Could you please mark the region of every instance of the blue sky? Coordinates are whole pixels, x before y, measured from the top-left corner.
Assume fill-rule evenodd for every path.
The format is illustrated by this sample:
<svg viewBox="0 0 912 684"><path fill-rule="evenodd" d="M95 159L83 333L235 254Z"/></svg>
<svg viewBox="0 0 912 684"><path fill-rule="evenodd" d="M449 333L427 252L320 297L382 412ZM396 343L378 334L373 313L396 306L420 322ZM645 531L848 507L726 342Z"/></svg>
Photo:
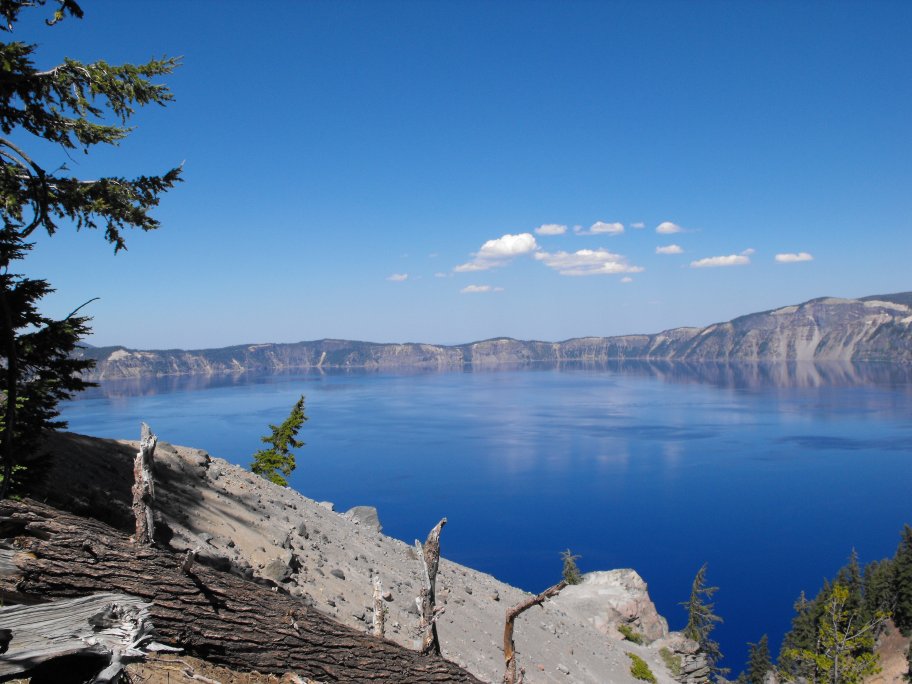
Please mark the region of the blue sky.
<svg viewBox="0 0 912 684"><path fill-rule="evenodd" d="M61 315L95 295L93 343L147 348L198 347L333 337L379 341L464 342L502 335L546 340L655 331L682 325L701 325L823 295L850 297L912 289L912 3L904 2L523 2L274 2L257 9L239 2L83 2L87 17L48 28L26 19L12 38L40 43L39 67L51 66L63 56L133 63L164 54L184 57L182 67L167 80L177 99L171 106L139 111L134 134L118 149L68 157L57 149L39 148L46 168L65 162L78 175L157 173L185 160L185 183L162 199L159 231L128 236L128 251L115 257L100 235L66 230L39 241L25 269L58 287L45 308Z"/></svg>

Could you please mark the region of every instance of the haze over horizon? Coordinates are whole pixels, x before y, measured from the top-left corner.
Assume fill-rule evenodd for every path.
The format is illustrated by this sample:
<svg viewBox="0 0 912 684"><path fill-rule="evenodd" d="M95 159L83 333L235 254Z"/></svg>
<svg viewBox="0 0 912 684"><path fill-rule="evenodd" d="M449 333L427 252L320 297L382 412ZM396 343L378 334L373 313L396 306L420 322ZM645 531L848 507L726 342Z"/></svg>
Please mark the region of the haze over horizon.
<svg viewBox="0 0 912 684"><path fill-rule="evenodd" d="M65 57L135 63L163 55L183 55L183 65L166 81L177 98L168 108L139 111L136 131L117 149L78 156L38 145L48 169L64 163L77 175L156 173L186 159L184 184L162 198L160 231L127 236L128 252L113 256L101 236L62 228L53 238L42 237L25 263L29 276L48 278L59 291L47 300L46 312L62 316L94 296L92 344L148 348L208 348L255 342L289 342L327 338L456 344L500 336L555 341L576 337L652 333L679 326L701 326L822 296L857 297L910 290L908 256L912 251L912 78L912 3L559 3L405 2L287 3L254 13L241 3L121 3L85 1L85 18L46 27L39 9L9 39L39 43L39 69Z"/></svg>

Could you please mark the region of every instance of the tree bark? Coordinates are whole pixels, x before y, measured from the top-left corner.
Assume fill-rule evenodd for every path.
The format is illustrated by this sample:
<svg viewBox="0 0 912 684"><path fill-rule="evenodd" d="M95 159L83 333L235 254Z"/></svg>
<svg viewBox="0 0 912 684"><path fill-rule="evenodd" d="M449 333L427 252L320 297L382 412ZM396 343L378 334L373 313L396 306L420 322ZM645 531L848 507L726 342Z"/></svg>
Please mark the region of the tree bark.
<svg viewBox="0 0 912 684"><path fill-rule="evenodd" d="M136 529L134 539L136 544L145 545L152 545L154 538L154 523L153 514L154 492L154 479L153 472L155 447L158 439L144 421L141 426L140 449L134 460L134 484L132 490L133 499L132 508L135 517Z"/></svg>
<svg viewBox="0 0 912 684"><path fill-rule="evenodd" d="M517 680L517 664L514 640L513 642L514 621L521 613L533 606L542 604L547 599L557 595L568 584L565 580L553 586L536 596L531 597L507 610L503 637L505 666L505 672L502 684L522 684L524 672L521 668Z"/></svg>
<svg viewBox="0 0 912 684"><path fill-rule="evenodd" d="M424 572L425 583L420 592L417 602L420 615L419 629L421 642L420 651L424 654L434 653L439 656L441 652L436 625L437 618L442 611L436 610L436 576L438 571L440 554L440 545L439 538L443 526L448 522L444 517L430 532L423 547L417 539L415 543Z"/></svg>
<svg viewBox="0 0 912 684"><path fill-rule="evenodd" d="M149 610L157 641L185 649L189 654L238 670L282 673L290 670L322 682L398 682L403 684L473 682L480 680L451 662L410 651L390 642L359 633L306 606L301 600L196 563L187 574L181 571L181 556L150 547L135 547L124 535L96 520L83 518L28 500L0 502L0 538L7 538L3 545L20 551L9 557L14 570L0 577L0 592L49 599L83 596L103 590L127 593L152 604Z"/></svg>

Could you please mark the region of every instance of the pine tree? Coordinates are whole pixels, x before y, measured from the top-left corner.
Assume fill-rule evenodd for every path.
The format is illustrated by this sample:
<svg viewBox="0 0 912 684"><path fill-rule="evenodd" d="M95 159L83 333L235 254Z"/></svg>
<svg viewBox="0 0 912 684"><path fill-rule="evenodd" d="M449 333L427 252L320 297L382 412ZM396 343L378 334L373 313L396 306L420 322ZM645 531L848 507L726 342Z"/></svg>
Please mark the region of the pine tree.
<svg viewBox="0 0 912 684"><path fill-rule="evenodd" d="M48 69L37 69L33 60L38 46L15 41L0 43L0 228L0 307L2 384L0 388L0 456L3 478L0 497L8 495L12 474L32 452L42 429L54 426L57 402L85 386L74 375L87 367L84 362L67 361L81 337L88 333L87 318L74 315L58 322L39 315L36 303L52 289L47 281L31 280L15 274L17 262L32 248L29 239L38 229L52 236L62 224L80 229L104 229L105 239L118 251L125 248L125 229L153 230L160 224L148 214L158 204L160 195L180 180L180 168L174 168L159 176L80 178L69 175L65 160L70 150L88 151L96 145L116 145L132 131L128 124L138 106L150 104L166 105L172 98L169 90L151 79L171 73L178 63L173 59L153 60L141 65L112 65L100 60L87 64L70 59ZM49 0L1 0L0 5L0 30L12 33L21 12L44 7ZM76 0L52 0L57 8L46 22L50 27L67 17L82 19L84 13ZM49 157L56 148L60 157L44 164L23 141L33 141L35 149Z"/></svg>
<svg viewBox="0 0 912 684"><path fill-rule="evenodd" d="M879 611L890 613L895 612L894 571L894 565L892 560L888 559L870 562L865 568L864 575L864 593L865 609L868 615L872 615Z"/></svg>
<svg viewBox="0 0 912 684"><path fill-rule="evenodd" d="M270 444L271 448L259 451L254 454L251 466L251 471L280 486L287 486L287 479L296 467L295 457L291 450L303 447L305 443L296 439L297 434L307 418L304 412L305 397L302 395L293 407L288 417L278 426L270 424L271 435L260 438L263 443Z"/></svg>
<svg viewBox="0 0 912 684"><path fill-rule="evenodd" d="M764 684L765 678L767 673L774 668L770 654L767 635L765 633L756 644L752 643L749 644L749 658L743 681L747 684Z"/></svg>
<svg viewBox="0 0 912 684"><path fill-rule="evenodd" d="M836 583L829 590L817 631L817 637L813 649L787 649L784 654L792 661L805 664L801 674L805 679L816 684L859 684L867 677L880 671L877 655L873 652L876 631L886 618L885 614L879 613L867 621L860 620L857 612L849 611L850 592L846 586Z"/></svg>
<svg viewBox="0 0 912 684"><path fill-rule="evenodd" d="M848 597L845 606L845 610L866 620L866 605L864 599L864 585L857 552L853 547L851 551L848 563L837 572L835 582L846 588L848 592Z"/></svg>
<svg viewBox="0 0 912 684"><path fill-rule="evenodd" d="M708 601L719 588L706 585L706 574L708 565L704 564L697 573L693 582L689 600L681 604L688 611L688 621L683 631L686 637L698 643L701 649L706 656L711 672L715 675L724 675L729 671L717 665L723 657L719 649L719 644L710 637L715 625L722 622L722 618L714 614L714 604Z"/></svg>
<svg viewBox="0 0 912 684"><path fill-rule="evenodd" d="M572 554L571 550L567 549L561 553L561 558L563 562L562 575L564 581L568 584L573 585L582 583L582 576L576 563L581 556Z"/></svg>
<svg viewBox="0 0 912 684"><path fill-rule="evenodd" d="M912 527L906 524L901 534L901 540L893 560L895 608L893 618L895 623L905 637L912 635Z"/></svg>
<svg viewBox="0 0 912 684"><path fill-rule="evenodd" d="M93 362L76 358L74 354L80 340L88 331L88 319L74 312L62 320L53 320L41 315L37 308L37 302L52 290L46 281L33 279L9 272L10 265L32 246L20 241L14 231L5 228L0 230L0 298L5 334L0 337L0 353L7 361L4 389L6 401L15 404L16 410L0 413L0 435L6 447L15 444L20 458L4 458L1 477L3 497L15 487L19 488L40 473L38 450L43 429L66 427L66 422L58 420L57 403L92 384L82 380L78 374L92 366Z"/></svg>

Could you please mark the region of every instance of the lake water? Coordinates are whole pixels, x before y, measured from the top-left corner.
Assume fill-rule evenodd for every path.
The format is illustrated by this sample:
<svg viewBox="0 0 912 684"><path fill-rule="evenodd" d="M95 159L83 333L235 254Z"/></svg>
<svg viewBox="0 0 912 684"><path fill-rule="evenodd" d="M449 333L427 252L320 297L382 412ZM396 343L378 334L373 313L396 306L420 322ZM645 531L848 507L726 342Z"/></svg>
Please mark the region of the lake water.
<svg viewBox="0 0 912 684"><path fill-rule="evenodd" d="M137 439L142 419L165 441L199 447L233 462L247 466L269 424L283 421L299 394L306 394L308 420L291 485L312 499L335 501L338 511L363 503L377 506L385 532L410 542L421 537L444 515L450 520L442 535L443 555L531 591L539 591L560 579L560 550L572 548L583 571L633 566L649 584L650 594L674 630L687 620L679 602L687 599L694 574L707 561L710 584L719 586L715 611L726 620L714 633L735 672L744 664L747 643L768 632L774 652L790 623L793 603L802 589L813 595L856 548L863 562L893 555L903 523L912 522L912 372L887 366L703 366L626 364L622 367L568 367L440 373L319 373L257 377L177 378L107 383L62 406L72 431L104 437Z"/></svg>

